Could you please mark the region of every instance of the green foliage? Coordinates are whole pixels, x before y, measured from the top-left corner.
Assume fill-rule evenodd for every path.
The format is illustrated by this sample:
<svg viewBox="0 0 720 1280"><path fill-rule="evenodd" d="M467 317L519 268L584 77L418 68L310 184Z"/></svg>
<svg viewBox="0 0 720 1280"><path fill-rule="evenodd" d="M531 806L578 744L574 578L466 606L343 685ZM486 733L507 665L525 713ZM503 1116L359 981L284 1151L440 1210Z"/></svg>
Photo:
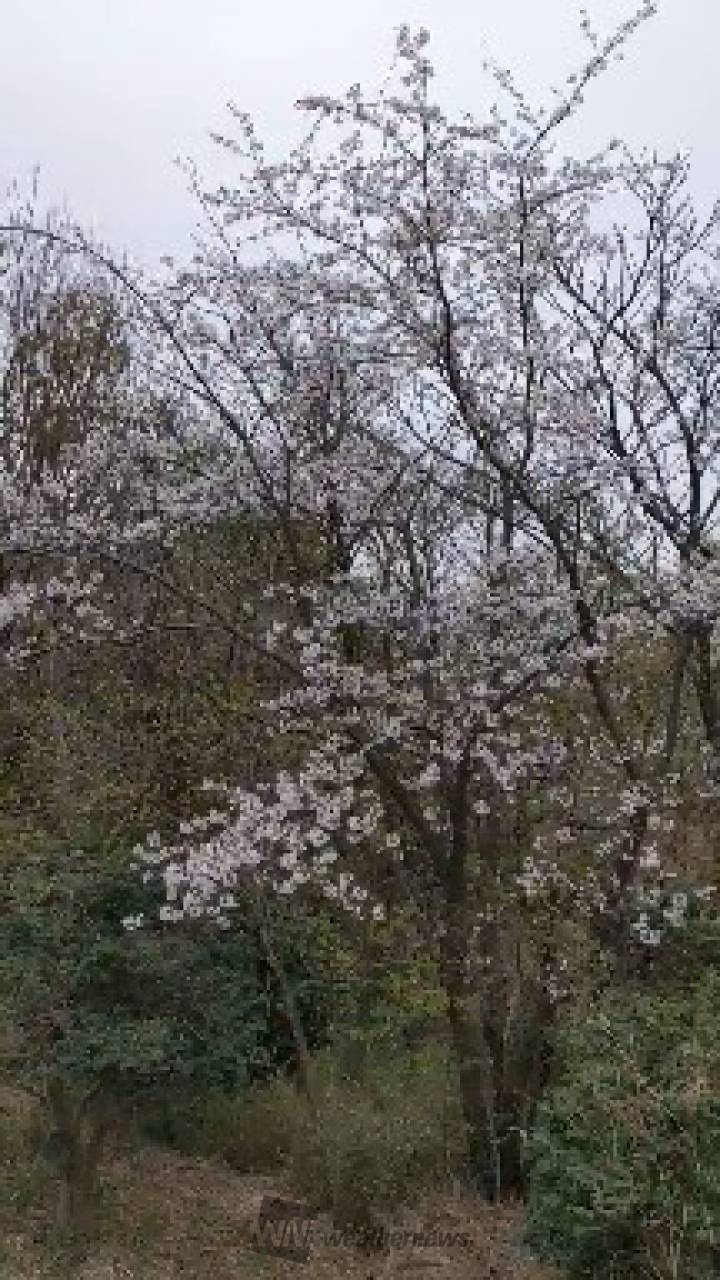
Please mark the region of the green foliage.
<svg viewBox="0 0 720 1280"><path fill-rule="evenodd" d="M334 1044L349 1065L377 1056L394 1055L434 1037L441 1027L444 1034L446 1001L439 974L437 957L429 948L419 946L413 936L413 922L399 909L394 919L364 926L355 937L345 924L345 937L337 936L335 970L337 977L332 1013Z"/></svg>
<svg viewBox="0 0 720 1280"><path fill-rule="evenodd" d="M634 921L643 916L643 932L659 939L653 947L636 940L632 956L633 970L647 987L657 990L681 992L712 969L720 969L720 915L714 895L674 877L670 884L638 895L630 905Z"/></svg>
<svg viewBox="0 0 720 1280"><path fill-rule="evenodd" d="M574 1275L612 1280L648 1276L709 1280L716 1273L720 1234L720 978L714 973L682 995L636 995L630 999L613 998L567 1032L562 1047L563 1068L555 1086L540 1107L531 1148L530 1236L533 1243Z"/></svg>
<svg viewBox="0 0 720 1280"><path fill-rule="evenodd" d="M305 1121L306 1103L291 1080L280 1074L274 1079L253 1085L241 1092L208 1091L192 1100L188 1106L173 1109L173 1144L189 1154L220 1158L241 1173L267 1173L286 1169L298 1134Z"/></svg>
<svg viewBox="0 0 720 1280"><path fill-rule="evenodd" d="M320 1103L315 1115L304 1112L305 1121L295 1138L290 1161L290 1177L299 1193L331 1210L336 1223L361 1228L376 1226L382 1215L431 1188L446 1187L460 1168L463 1150L463 1132L454 1067L445 1049L436 1044L409 1054L389 1053L372 1057L361 1079L348 1079L331 1053L320 1057L317 1065Z"/></svg>
<svg viewBox="0 0 720 1280"><path fill-rule="evenodd" d="M22 858L6 878L4 910L0 924L0 982L10 1033L3 1057L6 1071L39 1088L49 1073L86 1090L100 1088L107 1094L123 1096L188 1077L239 1082L257 1045L261 1003L255 986L248 978L247 957L237 945L226 947L218 962L217 943L128 932L122 921L153 906L158 894L140 883L124 850L85 842L85 847L71 851L61 849Z"/></svg>
<svg viewBox="0 0 720 1280"><path fill-rule="evenodd" d="M329 1049L315 1055L313 1064L314 1106L285 1078L258 1085L232 1099L216 1094L198 1105L191 1149L200 1154L222 1157L238 1170L255 1173L284 1172L295 1192L320 1207L330 1209L338 1222L363 1227L371 1225L379 1214L413 1200L422 1191L447 1185L457 1172L462 1159L463 1135L454 1070L445 1050L436 1044L411 1053L388 1053L372 1057L360 1079L349 1077L341 1055Z"/></svg>
<svg viewBox="0 0 720 1280"><path fill-rule="evenodd" d="M101 1090L105 1097L162 1100L162 1107L177 1105L202 1090L229 1092L292 1062L292 1047L275 981L266 966L252 916L240 913L233 929L222 932L202 925L181 929L160 926L128 931L123 921L143 914L156 919L160 896L158 886L141 882L126 847L99 832L88 832L75 849L45 846L39 841L6 859L0 932L0 1006L4 1031L0 1040L0 1065L7 1076L40 1091L49 1075L84 1093ZM277 911L271 923L312 1044L322 1038L328 1014L323 973L330 949L326 926L295 913Z"/></svg>

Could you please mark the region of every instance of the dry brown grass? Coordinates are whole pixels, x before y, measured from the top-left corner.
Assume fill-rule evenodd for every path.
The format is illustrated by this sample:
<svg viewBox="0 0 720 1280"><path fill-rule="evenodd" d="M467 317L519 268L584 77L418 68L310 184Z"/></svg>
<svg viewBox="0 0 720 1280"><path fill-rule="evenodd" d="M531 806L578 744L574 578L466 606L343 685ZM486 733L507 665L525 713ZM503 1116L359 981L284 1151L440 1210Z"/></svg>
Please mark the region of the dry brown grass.
<svg viewBox="0 0 720 1280"><path fill-rule="evenodd" d="M307 1263L293 1262L260 1252L254 1240L256 1218L263 1196L287 1194L287 1189L265 1178L239 1175L219 1164L156 1150L148 1150L114 1162L106 1172L102 1213L95 1242L85 1258L69 1259L53 1249L51 1234L41 1245L25 1230L7 1233L1 1280L181 1280L341 1280L409 1280L439 1276L449 1280L552 1280L552 1273L523 1256L519 1212L511 1207L492 1208L472 1197L460 1196L426 1201L398 1224L408 1230L467 1233L468 1247L396 1249L369 1255L347 1248L317 1245Z"/></svg>

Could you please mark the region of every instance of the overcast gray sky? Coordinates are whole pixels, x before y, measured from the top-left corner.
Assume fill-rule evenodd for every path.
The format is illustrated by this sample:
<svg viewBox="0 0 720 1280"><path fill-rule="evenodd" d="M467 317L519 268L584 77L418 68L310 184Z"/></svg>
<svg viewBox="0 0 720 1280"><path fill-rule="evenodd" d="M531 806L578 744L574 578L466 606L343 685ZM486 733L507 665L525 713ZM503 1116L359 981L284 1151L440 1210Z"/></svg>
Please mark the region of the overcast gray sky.
<svg viewBox="0 0 720 1280"><path fill-rule="evenodd" d="M536 95L569 72L585 48L579 36L577 0L354 0L93 0L3 0L0 59L0 115L4 128L0 182L27 177L34 165L40 166L42 194L47 202L68 202L74 213L117 247L146 262L183 248L194 222L193 205L174 160L190 154L212 175L214 158L207 131L224 128L227 99L250 112L275 151L295 131L293 102L307 92L338 92L355 82L376 87L392 58L395 28L403 22L430 29L438 95L446 109L481 111L488 98L480 65L488 52L513 70ZM720 0L660 0L660 15L635 36L625 60L592 89L582 118L567 135L567 150L589 149L614 133L667 151L692 149L696 190L703 203L720 193L716 131L720 113L720 81L716 66L720 35ZM586 7L601 32L632 10L631 0L586 0Z"/></svg>

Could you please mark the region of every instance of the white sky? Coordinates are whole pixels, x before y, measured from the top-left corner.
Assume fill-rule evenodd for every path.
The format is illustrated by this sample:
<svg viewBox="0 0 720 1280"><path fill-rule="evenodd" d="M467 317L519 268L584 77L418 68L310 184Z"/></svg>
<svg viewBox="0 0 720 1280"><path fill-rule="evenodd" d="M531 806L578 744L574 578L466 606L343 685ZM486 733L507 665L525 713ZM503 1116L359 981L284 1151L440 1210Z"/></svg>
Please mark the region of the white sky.
<svg viewBox="0 0 720 1280"><path fill-rule="evenodd" d="M187 246L195 211L175 159L190 154L212 176L214 159L207 132L225 127L224 104L230 99L253 115L274 152L295 133L294 100L308 92L339 92L357 80L370 89L378 84L392 59L395 29L401 22L430 29L437 95L446 110L482 112L489 99L480 64L488 53L516 72L522 86L540 94L565 76L583 54L576 0L399 0L300 0L25 0L0 0L0 118L4 126L0 184L27 178L35 164L40 167L42 196L49 204L67 202L75 214L117 248L148 262ZM591 91L581 119L568 129L566 150L588 151L613 134L667 151L692 149L696 191L703 204L720 193L716 132L720 114L720 80L716 65L720 36L720 0L660 0L660 15L635 36L624 63L613 68ZM603 32L631 11L633 0L585 0L592 19Z"/></svg>

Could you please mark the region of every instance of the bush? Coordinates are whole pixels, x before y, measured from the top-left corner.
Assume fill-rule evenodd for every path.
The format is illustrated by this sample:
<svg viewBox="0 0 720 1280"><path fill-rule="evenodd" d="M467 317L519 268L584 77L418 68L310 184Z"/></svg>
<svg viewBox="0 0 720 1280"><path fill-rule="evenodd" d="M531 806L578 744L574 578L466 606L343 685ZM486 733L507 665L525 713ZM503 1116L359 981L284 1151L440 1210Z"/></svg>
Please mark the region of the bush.
<svg viewBox="0 0 720 1280"><path fill-rule="evenodd" d="M315 1055L313 1065L315 1105L312 1109L291 1082L281 1078L231 1097L215 1094L196 1109L191 1149L197 1154L220 1156L243 1172L280 1172L295 1192L320 1209L330 1210L337 1224L362 1228L376 1225L379 1213L411 1200L425 1189L446 1187L461 1165L463 1133L454 1076L445 1050L434 1044L416 1052L369 1059L360 1080L347 1073L343 1054L326 1051Z"/></svg>
<svg viewBox="0 0 720 1280"><path fill-rule="evenodd" d="M292 1082L282 1077L274 1080L253 1086L243 1093L230 1096L219 1092L208 1095L194 1106L192 1128L188 1125L186 1146L193 1154L219 1157L241 1173L270 1173L286 1169L298 1134L304 1123L305 1102Z"/></svg>
<svg viewBox="0 0 720 1280"><path fill-rule="evenodd" d="M445 1051L439 1046L429 1046L420 1051L370 1059L361 1079L348 1078L332 1054L320 1055L317 1064L318 1111L313 1117L306 1109L292 1147L289 1172L295 1190L320 1207L330 1209L337 1225L363 1229L377 1226L381 1215L411 1200L423 1191L446 1186L461 1165L463 1134L455 1080Z"/></svg>
<svg viewBox="0 0 720 1280"><path fill-rule="evenodd" d="M540 1108L532 1141L529 1210L531 1243L576 1276L629 1280L633 1277L704 1280L717 1275L720 1240L720 978L713 974L683 996L637 996L623 1002L615 998L567 1034L561 1047L562 1075Z"/></svg>

